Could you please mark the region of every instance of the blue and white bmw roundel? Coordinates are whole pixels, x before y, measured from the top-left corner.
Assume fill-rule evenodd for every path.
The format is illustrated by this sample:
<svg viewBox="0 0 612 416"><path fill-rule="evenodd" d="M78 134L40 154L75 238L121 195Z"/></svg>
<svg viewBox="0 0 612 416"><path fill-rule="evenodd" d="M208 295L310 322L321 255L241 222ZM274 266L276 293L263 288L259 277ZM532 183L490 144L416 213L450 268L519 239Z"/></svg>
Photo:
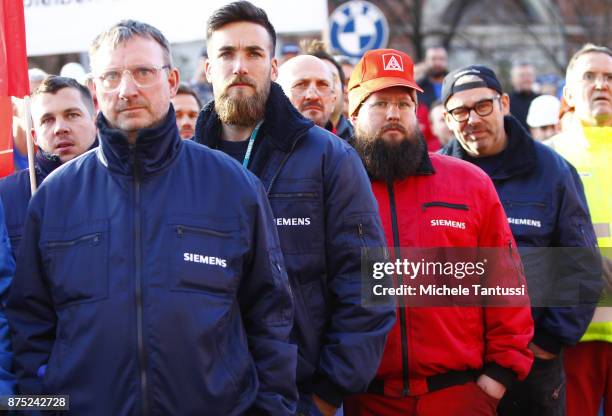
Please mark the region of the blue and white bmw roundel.
<svg viewBox="0 0 612 416"><path fill-rule="evenodd" d="M336 9L330 16L330 42L333 49L337 52L350 57L359 58L367 51L373 49L385 48L387 46L389 29L386 18L379 8L367 1L354 0L343 4Z"/></svg>

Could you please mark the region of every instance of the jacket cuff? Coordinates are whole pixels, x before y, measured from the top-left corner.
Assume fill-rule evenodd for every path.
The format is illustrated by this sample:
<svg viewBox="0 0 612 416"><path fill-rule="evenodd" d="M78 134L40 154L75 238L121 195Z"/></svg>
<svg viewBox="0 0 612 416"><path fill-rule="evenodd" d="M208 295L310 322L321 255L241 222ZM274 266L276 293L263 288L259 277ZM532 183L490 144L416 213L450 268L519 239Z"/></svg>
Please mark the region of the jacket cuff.
<svg viewBox="0 0 612 416"><path fill-rule="evenodd" d="M507 388L511 386L517 379L517 375L510 368L503 367L496 363L489 363L484 367L483 374L488 376L502 384Z"/></svg>
<svg viewBox="0 0 612 416"><path fill-rule="evenodd" d="M333 383L323 375L320 374L316 376L313 385L313 393L319 397L326 402L339 408L342 404L345 393L342 389Z"/></svg>
<svg viewBox="0 0 612 416"><path fill-rule="evenodd" d="M554 336L544 329L536 328L532 342L534 344L546 351L553 354L559 354L564 344L559 340L559 338Z"/></svg>

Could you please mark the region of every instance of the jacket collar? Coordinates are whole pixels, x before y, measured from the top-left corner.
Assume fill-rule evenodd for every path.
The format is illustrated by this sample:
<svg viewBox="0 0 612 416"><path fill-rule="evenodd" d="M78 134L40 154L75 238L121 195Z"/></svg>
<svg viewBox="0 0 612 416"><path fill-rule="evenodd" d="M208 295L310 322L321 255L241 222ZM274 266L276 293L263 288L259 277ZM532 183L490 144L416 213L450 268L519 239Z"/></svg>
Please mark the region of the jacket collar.
<svg viewBox="0 0 612 416"><path fill-rule="evenodd" d="M62 164L59 156L51 154L39 149L35 155L35 169L38 183L42 182L51 172L58 168Z"/></svg>
<svg viewBox="0 0 612 416"><path fill-rule="evenodd" d="M101 111L97 119L98 135L100 144L97 153L98 157L105 166L113 172L125 175L143 177L152 175L163 171L175 160L179 153L182 145L176 124L174 109L170 104L169 111L161 123L155 127L139 129L135 145L130 145L124 132L110 126Z"/></svg>
<svg viewBox="0 0 612 416"><path fill-rule="evenodd" d="M39 148L35 155L35 170L38 184L40 184L49 174L62 165L62 163L58 155L51 154L46 152ZM90 147L87 151L94 149L98 146L98 138L96 137L94 141Z"/></svg>
<svg viewBox="0 0 612 416"><path fill-rule="evenodd" d="M335 128L335 134L346 141L353 146L354 137L353 128L346 117L343 115L341 115ZM325 127L326 130L333 132L334 127L329 120Z"/></svg>
<svg viewBox="0 0 612 416"><path fill-rule="evenodd" d="M507 147L501 154L502 159L495 171L491 173L491 179L496 180L501 180L505 179L533 171L537 163L535 145L533 140L517 119L510 115L504 117L504 128L508 141ZM469 158L466 152L455 137L439 152L441 153L465 160Z"/></svg>
<svg viewBox="0 0 612 416"><path fill-rule="evenodd" d="M277 149L287 153L293 148L295 142L315 124L311 121L303 117L291 103L278 84L272 82L265 109L264 122L260 129L259 138L264 137ZM195 141L206 145L212 148L218 148L221 140L222 124L214 107L214 101L210 101L201 112L196 123L195 136Z"/></svg>

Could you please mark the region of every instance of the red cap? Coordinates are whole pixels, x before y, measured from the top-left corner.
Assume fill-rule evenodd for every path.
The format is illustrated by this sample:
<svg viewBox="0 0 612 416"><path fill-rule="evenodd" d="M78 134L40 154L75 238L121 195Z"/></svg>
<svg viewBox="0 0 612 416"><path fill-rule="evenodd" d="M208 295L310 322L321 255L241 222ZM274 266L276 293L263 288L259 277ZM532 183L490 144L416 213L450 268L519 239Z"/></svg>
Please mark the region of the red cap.
<svg viewBox="0 0 612 416"><path fill-rule="evenodd" d="M362 103L367 99L370 94L386 88L397 86L403 86L423 92L414 79L414 68L412 59L405 53L394 49L378 49L366 52L355 67L351 75L348 86L349 100L349 115L353 115Z"/></svg>

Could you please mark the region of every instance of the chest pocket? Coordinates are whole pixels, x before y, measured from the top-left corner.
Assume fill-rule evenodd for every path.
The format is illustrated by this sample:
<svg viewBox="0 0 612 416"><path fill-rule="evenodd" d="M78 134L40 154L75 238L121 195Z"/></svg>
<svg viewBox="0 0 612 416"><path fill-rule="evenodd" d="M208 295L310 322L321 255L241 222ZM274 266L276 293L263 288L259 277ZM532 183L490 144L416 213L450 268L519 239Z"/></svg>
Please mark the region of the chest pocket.
<svg viewBox="0 0 612 416"><path fill-rule="evenodd" d="M170 270L170 290L177 291L216 294L222 294L235 293L238 287L243 268L244 253L246 249L242 239L238 220L226 219L196 219L185 216L179 216L170 220L168 227L170 246L168 251Z"/></svg>
<svg viewBox="0 0 612 416"><path fill-rule="evenodd" d="M444 246L473 246L477 245L478 230L474 218L474 214L468 204L458 199L453 198L448 200L432 200L422 203L421 208L421 213L424 222L423 224L427 234L431 233L430 237L426 237L427 242L434 238L429 244Z"/></svg>
<svg viewBox="0 0 612 416"><path fill-rule="evenodd" d="M108 221L104 220L58 230L51 230L43 231L41 241L43 262L47 271L53 298L56 304L60 308L86 302L98 301L106 298L109 292L108 281L109 232Z"/></svg>
<svg viewBox="0 0 612 416"><path fill-rule="evenodd" d="M322 215L322 195L320 190L307 189L299 190L300 185L296 184L291 190L280 189L269 194L269 199L274 215L283 254L299 254L316 252L324 249L324 227Z"/></svg>
<svg viewBox="0 0 612 416"><path fill-rule="evenodd" d="M552 211L552 204L542 201L523 201L519 199L504 199L502 203L507 216L512 233L519 246L532 246L545 247L550 245L551 238L554 227L555 215Z"/></svg>

